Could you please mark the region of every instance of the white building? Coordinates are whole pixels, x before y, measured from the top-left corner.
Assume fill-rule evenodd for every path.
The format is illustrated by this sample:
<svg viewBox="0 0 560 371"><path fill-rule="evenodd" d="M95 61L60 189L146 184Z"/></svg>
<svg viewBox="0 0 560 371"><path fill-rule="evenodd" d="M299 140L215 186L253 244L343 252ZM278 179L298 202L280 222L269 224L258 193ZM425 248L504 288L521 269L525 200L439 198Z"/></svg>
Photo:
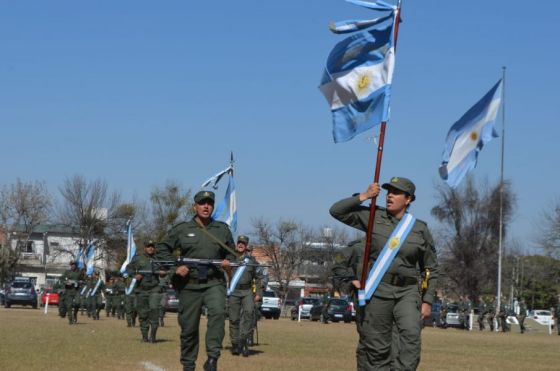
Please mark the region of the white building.
<svg viewBox="0 0 560 371"><path fill-rule="evenodd" d="M57 279L65 270L69 269L69 263L76 258L80 247L79 229L62 225L40 225L35 228L27 241L20 241L19 246L16 234L8 236L12 249L18 249L20 253L20 257L17 263L15 271L16 276L30 277L37 288L48 287L53 286ZM99 260L95 266L99 268L104 268Z"/></svg>

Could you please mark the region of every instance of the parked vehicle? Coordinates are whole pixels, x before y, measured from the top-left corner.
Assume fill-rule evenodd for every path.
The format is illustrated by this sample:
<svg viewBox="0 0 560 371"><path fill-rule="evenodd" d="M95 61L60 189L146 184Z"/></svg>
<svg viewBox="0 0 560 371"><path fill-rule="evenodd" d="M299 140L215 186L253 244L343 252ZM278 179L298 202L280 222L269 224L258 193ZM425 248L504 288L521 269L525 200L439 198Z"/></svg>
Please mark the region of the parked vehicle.
<svg viewBox="0 0 560 371"><path fill-rule="evenodd" d="M5 291L4 289L0 289L0 305L4 305L5 297Z"/></svg>
<svg viewBox="0 0 560 371"><path fill-rule="evenodd" d="M166 312L177 312L179 303L178 297L176 291L173 289L167 289L166 294L164 307Z"/></svg>
<svg viewBox="0 0 560 371"><path fill-rule="evenodd" d="M34 308L38 308L38 299L37 294L34 287L32 283L27 281L13 281L10 285L6 290L5 297L5 302L4 304L6 308L10 308L13 304L22 305L29 305Z"/></svg>
<svg viewBox="0 0 560 371"><path fill-rule="evenodd" d="M314 321L321 320L324 324L330 321L335 322L343 321L349 324L352 320L352 307L346 299L331 298L324 302L324 301L314 304L310 311L310 319Z"/></svg>
<svg viewBox="0 0 560 371"><path fill-rule="evenodd" d="M530 318L534 320L538 323L542 325L548 325L549 323L553 324L552 317L553 317L551 311L547 310L537 309L538 310L533 310L529 312L529 318Z"/></svg>
<svg viewBox="0 0 560 371"><path fill-rule="evenodd" d="M459 308L457 304L448 304L446 318L444 326L447 327L462 327L459 316Z"/></svg>
<svg viewBox="0 0 560 371"><path fill-rule="evenodd" d="M297 301L295 306L291 310L291 314L290 316L292 320L298 320L298 312L301 310L300 318L310 318L310 311L314 304L320 301L318 298L304 297L306 298L301 298Z"/></svg>
<svg viewBox="0 0 560 371"><path fill-rule="evenodd" d="M279 319L281 312L281 303L280 299L274 291L263 291L263 299L260 311L263 316L268 319L274 318L275 320Z"/></svg>
<svg viewBox="0 0 560 371"><path fill-rule="evenodd" d="M55 291L51 288L46 288L41 296L41 306L45 306L48 298L48 301L49 305L59 305L60 297L60 295Z"/></svg>

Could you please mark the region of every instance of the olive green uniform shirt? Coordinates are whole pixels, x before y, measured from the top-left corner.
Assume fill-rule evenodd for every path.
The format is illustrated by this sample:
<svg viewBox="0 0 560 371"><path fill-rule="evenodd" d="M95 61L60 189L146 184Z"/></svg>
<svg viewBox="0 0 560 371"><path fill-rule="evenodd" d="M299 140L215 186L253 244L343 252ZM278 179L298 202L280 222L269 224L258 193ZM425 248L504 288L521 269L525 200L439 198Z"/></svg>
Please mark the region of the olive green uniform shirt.
<svg viewBox="0 0 560 371"><path fill-rule="evenodd" d="M193 218L189 221L180 223L174 226L169 232L167 238L163 241L157 244L156 254L159 260L175 260L176 258L173 254L174 250L179 250L179 256L185 258L200 259L221 260L226 259L234 261L236 257L228 251L215 240L216 239L229 247L233 250L234 246L233 238L230 230L227 224L213 219L205 228L206 232L202 230L202 227ZM201 289L217 285L225 284L225 279L222 269L213 265L208 266L207 280L199 282L198 277L198 272L196 267L189 267L189 274L185 277L181 277L176 275L172 276L172 282L177 289ZM212 234L213 238L207 234Z"/></svg>
<svg viewBox="0 0 560 371"><path fill-rule="evenodd" d="M145 253L135 255L129 264L128 264L126 269L129 276L134 277L137 273L137 271L145 271L141 273L142 279L136 283L134 290L135 293L146 292L160 292L159 277L157 273L151 273L153 269L152 263L155 259L155 253L152 257Z"/></svg>
<svg viewBox="0 0 560 371"><path fill-rule="evenodd" d="M255 295L262 297L261 276L258 269L258 263L254 257L249 256L249 265L245 266L245 270L239 279L235 290L233 294L238 290L247 290L252 289L253 285L253 281L255 281L256 289ZM243 255L238 258L236 262L242 263L247 256L248 255ZM242 268L241 266L236 268L236 270ZM233 271L232 278L235 273L235 271Z"/></svg>
<svg viewBox="0 0 560 371"><path fill-rule="evenodd" d="M395 274L403 277L420 279L420 273L426 269L430 272L427 289L422 296L422 301L429 304L433 302L439 272L433 239L425 222L417 219L413 227L387 270L386 274ZM366 232L369 218L369 208L361 205L358 195L336 202L329 211L334 218L350 226ZM400 220L390 215L385 208L377 207L375 217L372 244L370 252L370 270L371 262L375 261ZM407 290L381 281L374 295L383 298L392 298L399 297ZM361 266L361 256L351 254L351 258L359 260L358 266Z"/></svg>

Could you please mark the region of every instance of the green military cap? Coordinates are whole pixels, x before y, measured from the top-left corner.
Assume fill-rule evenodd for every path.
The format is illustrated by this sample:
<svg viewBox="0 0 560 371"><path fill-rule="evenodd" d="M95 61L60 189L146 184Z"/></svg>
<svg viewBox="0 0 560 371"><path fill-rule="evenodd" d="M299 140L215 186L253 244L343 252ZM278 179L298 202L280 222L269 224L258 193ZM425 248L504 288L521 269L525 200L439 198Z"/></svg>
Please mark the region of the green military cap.
<svg viewBox="0 0 560 371"><path fill-rule="evenodd" d="M144 243L144 247L155 247L155 242L152 240L146 240Z"/></svg>
<svg viewBox="0 0 560 371"><path fill-rule="evenodd" d="M198 191L194 197L195 204L196 203L198 203L204 200L210 199L213 203L215 200L215 196L214 192L210 191Z"/></svg>
<svg viewBox="0 0 560 371"><path fill-rule="evenodd" d="M249 241L249 237L245 235L239 235L237 241L237 242L241 242L247 244L248 246Z"/></svg>
<svg viewBox="0 0 560 371"><path fill-rule="evenodd" d="M410 180L406 178L400 177L392 177L389 182L382 185L382 188L388 190L386 189L392 188L397 189L403 191L407 193L411 196L412 201L416 200L415 199L415 187L414 183Z"/></svg>

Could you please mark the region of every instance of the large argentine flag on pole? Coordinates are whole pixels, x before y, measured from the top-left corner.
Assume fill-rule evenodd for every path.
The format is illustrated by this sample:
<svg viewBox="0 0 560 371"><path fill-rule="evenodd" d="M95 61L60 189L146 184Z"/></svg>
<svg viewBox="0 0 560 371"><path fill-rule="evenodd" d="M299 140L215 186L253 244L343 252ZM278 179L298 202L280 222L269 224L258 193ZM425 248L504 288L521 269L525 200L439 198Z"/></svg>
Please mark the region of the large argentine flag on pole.
<svg viewBox="0 0 560 371"><path fill-rule="evenodd" d="M395 60L394 37L395 7L380 1L376 3L353 0L349 2L380 11L389 11L389 14L376 19L360 21L344 21L331 24L331 31L338 33L355 33L336 45L328 56L327 62L319 88L329 103L333 119L333 136L336 143L351 140L355 136L381 123L389 120L389 110L392 80Z"/></svg>
<svg viewBox="0 0 560 371"><path fill-rule="evenodd" d="M468 172L476 166L478 155L484 145L493 139L498 136L494 127L495 120L501 104L501 98L502 80L499 80L487 94L472 107L456 122L453 125L449 131L447 137L441 165L439 171L441 178L446 181L450 187L455 188L461 181Z"/></svg>
<svg viewBox="0 0 560 371"><path fill-rule="evenodd" d="M126 259L120 269L120 273L124 276L126 277L127 276L126 272L126 268L129 263L131 262L132 258L136 255L136 251L137 249L134 240L132 229L132 225L131 221L129 221L127 227L127 255Z"/></svg>
<svg viewBox="0 0 560 371"><path fill-rule="evenodd" d="M236 194L234 178L232 173L230 171L229 181L227 189L224 198L216 207L213 214L213 218L228 224L233 234L235 234L237 230L237 211Z"/></svg>

